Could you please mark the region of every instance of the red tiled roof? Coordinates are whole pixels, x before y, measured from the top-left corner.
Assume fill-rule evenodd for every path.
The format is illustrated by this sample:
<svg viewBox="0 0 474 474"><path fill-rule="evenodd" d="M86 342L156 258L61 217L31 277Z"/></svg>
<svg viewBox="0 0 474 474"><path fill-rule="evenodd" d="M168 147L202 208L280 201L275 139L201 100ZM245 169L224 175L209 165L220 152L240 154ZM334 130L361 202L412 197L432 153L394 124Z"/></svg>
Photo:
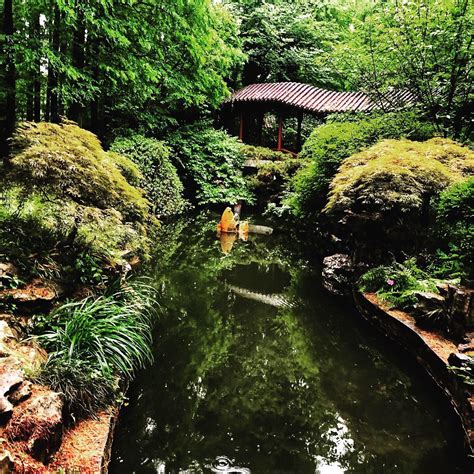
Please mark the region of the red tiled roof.
<svg viewBox="0 0 474 474"><path fill-rule="evenodd" d="M353 111L370 111L381 107L382 103L372 99L366 94L362 92L339 92L322 89L306 84L291 82L283 82L279 83L262 83L249 85L234 93L226 102L233 104L255 102L267 102L278 103L301 109L308 112L321 112L325 113ZM386 96L384 102L385 108L391 108L390 106L415 103L414 93L406 91L395 91Z"/></svg>

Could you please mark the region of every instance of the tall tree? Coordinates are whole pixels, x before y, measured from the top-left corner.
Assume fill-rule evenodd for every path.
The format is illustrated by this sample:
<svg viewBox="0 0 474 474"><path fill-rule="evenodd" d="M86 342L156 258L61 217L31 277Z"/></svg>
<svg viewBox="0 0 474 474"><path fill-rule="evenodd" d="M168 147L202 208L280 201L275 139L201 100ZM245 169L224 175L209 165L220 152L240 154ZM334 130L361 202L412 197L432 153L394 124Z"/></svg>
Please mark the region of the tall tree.
<svg viewBox="0 0 474 474"><path fill-rule="evenodd" d="M72 66L82 74L85 64L85 52L86 30L83 7L80 0L75 0L75 6L76 20L73 34L72 57ZM76 94L70 106L68 116L73 120L77 122L82 127L83 113L83 105L79 94Z"/></svg>
<svg viewBox="0 0 474 474"><path fill-rule="evenodd" d="M7 0L2 11L4 19L8 19L9 6L15 5L17 39L14 46L1 48L11 52L9 60L17 59L17 118L38 119L40 107L46 120L57 121L65 111L68 117L101 134L104 128L101 124L133 126L155 130L173 122L175 117L185 111L196 113L217 106L228 93L226 78L243 57L239 49L235 21L221 5L216 5L210 0L130 0L126 2L111 0ZM6 96L8 75L4 74L0 88L0 93Z"/></svg>
<svg viewBox="0 0 474 474"><path fill-rule="evenodd" d="M303 82L329 88L344 88L344 82L340 80L333 70L319 60L323 53L332 50L335 43L339 42L347 35L351 9L337 7L336 1L312 0L271 0L264 2L256 0L226 0L239 20L243 50L248 56L243 70L242 79L243 85L258 82L267 82L290 81Z"/></svg>
<svg viewBox="0 0 474 474"><path fill-rule="evenodd" d="M8 156L8 139L12 134L14 130L16 117L16 78L13 34L14 36L13 9L13 0L4 0L2 20L2 60L4 67L4 71L1 77L2 79L3 105L0 118L1 122L0 127L0 156Z"/></svg>
<svg viewBox="0 0 474 474"><path fill-rule="evenodd" d="M473 51L474 8L471 0L417 0L409 2L390 1L377 6L362 22L356 23L352 41L344 45L333 58L343 74L353 79L355 86L366 88L383 101L392 105L392 89L408 89L415 93L428 117L445 134L468 137L472 132L472 108L474 101L473 78Z"/></svg>

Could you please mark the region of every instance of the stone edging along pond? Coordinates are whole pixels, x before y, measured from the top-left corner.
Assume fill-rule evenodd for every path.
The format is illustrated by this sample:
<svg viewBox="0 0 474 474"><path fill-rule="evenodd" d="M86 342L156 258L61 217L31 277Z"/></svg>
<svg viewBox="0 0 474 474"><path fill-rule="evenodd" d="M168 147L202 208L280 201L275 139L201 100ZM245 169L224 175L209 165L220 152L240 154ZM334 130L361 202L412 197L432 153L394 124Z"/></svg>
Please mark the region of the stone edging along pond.
<svg viewBox="0 0 474 474"><path fill-rule="evenodd" d="M455 344L447 339L440 332L428 331L416 326L414 318L402 311L390 309L379 300L375 294L368 293L364 294L354 291L353 295L357 308L364 319L412 355L441 389L449 400L461 425L464 437L464 447L470 462L474 464L474 393L456 377L449 369L448 359L450 354L458 352Z"/></svg>

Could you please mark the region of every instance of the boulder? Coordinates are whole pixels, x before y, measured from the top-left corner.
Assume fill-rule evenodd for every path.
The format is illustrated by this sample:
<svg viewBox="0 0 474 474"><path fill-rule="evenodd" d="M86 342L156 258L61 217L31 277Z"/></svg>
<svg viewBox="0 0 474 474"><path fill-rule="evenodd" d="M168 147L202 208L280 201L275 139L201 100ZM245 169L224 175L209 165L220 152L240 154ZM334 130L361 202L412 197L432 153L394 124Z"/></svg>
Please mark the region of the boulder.
<svg viewBox="0 0 474 474"><path fill-rule="evenodd" d="M16 338L16 335L5 320L0 320L0 341L2 342L14 339Z"/></svg>
<svg viewBox="0 0 474 474"><path fill-rule="evenodd" d="M8 399L12 404L16 405L28 398L32 392L32 383L26 380L25 380L8 395Z"/></svg>
<svg viewBox="0 0 474 474"><path fill-rule="evenodd" d="M251 233L265 235L271 235L273 232L273 228L267 226L250 224L248 226L248 233Z"/></svg>
<svg viewBox="0 0 474 474"><path fill-rule="evenodd" d="M6 289L0 291L0 300L8 303L12 303L25 312L30 313L40 310L46 310L50 308L52 304L63 291L63 289L54 283L40 279L35 279L20 288Z"/></svg>
<svg viewBox="0 0 474 474"><path fill-rule="evenodd" d="M5 434L9 440L24 443L26 452L36 459L46 464L51 457L57 450L61 444L63 429L62 417L63 401L60 394L44 388L36 387L30 398L16 407L12 416L8 424L5 429Z"/></svg>
<svg viewBox="0 0 474 474"><path fill-rule="evenodd" d="M10 393L20 386L24 380L24 376L22 371L19 367L18 362L10 357L0 359L0 422L3 422L11 416L13 411L13 405L8 398L9 393Z"/></svg>
<svg viewBox="0 0 474 474"><path fill-rule="evenodd" d="M325 257L323 261L323 269L322 274L324 287L333 294L340 295L346 295L350 294L352 285L354 278L354 266L349 255L343 254L335 254L330 256Z"/></svg>
<svg viewBox="0 0 474 474"><path fill-rule="evenodd" d="M7 474L12 472L14 467L13 457L6 447L7 443L5 439L0 438L0 474Z"/></svg>
<svg viewBox="0 0 474 474"><path fill-rule="evenodd" d="M17 332L12 329L5 320L0 320L0 367L7 358L11 361L16 360L16 365L21 366L25 369L33 370L46 361L47 355L45 351L38 346L34 340L23 341L19 342Z"/></svg>
<svg viewBox="0 0 474 474"><path fill-rule="evenodd" d="M8 262L4 263L5 262L0 262L0 281L5 280L10 280L10 279L19 275L19 270L12 264Z"/></svg>

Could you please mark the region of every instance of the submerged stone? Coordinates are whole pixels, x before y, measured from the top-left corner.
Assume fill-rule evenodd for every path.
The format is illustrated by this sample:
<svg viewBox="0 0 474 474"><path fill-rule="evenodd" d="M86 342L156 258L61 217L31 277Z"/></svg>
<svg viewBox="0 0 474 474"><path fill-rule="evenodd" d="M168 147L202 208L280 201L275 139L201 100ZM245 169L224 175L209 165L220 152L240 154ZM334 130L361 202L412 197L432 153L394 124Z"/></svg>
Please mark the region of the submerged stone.
<svg viewBox="0 0 474 474"><path fill-rule="evenodd" d="M323 281L323 286L331 293L337 295L346 295L350 294L354 271L352 260L349 255L343 254L335 254L330 256L325 257L323 261L323 269L322 273Z"/></svg>

